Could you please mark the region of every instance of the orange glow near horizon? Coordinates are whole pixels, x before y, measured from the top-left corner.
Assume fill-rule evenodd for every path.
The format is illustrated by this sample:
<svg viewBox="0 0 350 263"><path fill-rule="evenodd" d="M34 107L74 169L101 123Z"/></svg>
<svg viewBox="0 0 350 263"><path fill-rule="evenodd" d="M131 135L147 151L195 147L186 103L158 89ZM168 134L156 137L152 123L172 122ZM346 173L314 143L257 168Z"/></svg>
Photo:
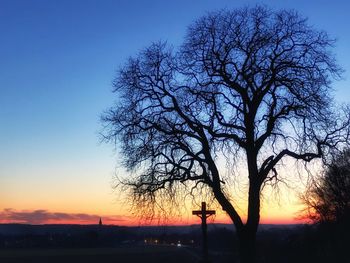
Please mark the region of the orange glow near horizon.
<svg viewBox="0 0 350 263"><path fill-rule="evenodd" d="M89 225L98 224L100 217L101 217L104 225L133 226L150 226L167 225L172 226L179 225L177 226L200 224L200 220L195 216L179 217L175 217L166 220L164 219L150 221L146 221L134 216L116 215L102 215L78 213L51 212L46 210L21 210L21 211L10 209L5 209L0 212L0 224L14 223L23 224L32 224L36 225L43 224L74 224ZM306 219L302 220L286 215L277 216L277 215L269 217L262 215L261 217L260 224L305 224L309 222ZM217 211L217 215L213 216L208 219L208 224L232 224L232 222L228 216L221 211Z"/></svg>
<svg viewBox="0 0 350 263"><path fill-rule="evenodd" d="M191 215L191 211L200 208L189 201L181 207L180 216L171 218L167 220L161 219L150 222L141 220L132 214L126 195L123 191L114 191L109 183L98 179L96 170L86 171L83 187L81 182L76 179L67 177L56 181L49 177L44 180L34 180L19 184L9 181L3 191L0 192L0 223L58 224L97 224L101 216L104 225L136 226L151 225L185 225L200 224L199 218ZM283 188L277 200L272 189L266 188L263 193L261 202L261 224L305 224L305 220L296 219L302 208L297 193ZM209 218L208 223L217 223L232 224L231 220L219 206L209 202L209 208L217 210L217 216ZM246 216L246 193L232 190L232 194L237 194L234 198L238 213L242 215L243 222ZM298 190L304 190L298 178L293 185L300 186ZM59 177L58 172L54 172L55 178Z"/></svg>
<svg viewBox="0 0 350 263"><path fill-rule="evenodd" d="M167 220L166 223L160 224L156 222L144 222L137 219L120 222L119 220L112 220L101 217L104 225L129 226L157 226L161 225L174 226L178 226L195 225L200 224L200 220L196 218L187 221L179 220ZM298 220L287 218L273 218L269 219L264 219L260 221L260 224L274 224L278 225L299 224L306 224L309 222L306 220ZM95 220L60 220L50 219L40 223L39 225L50 224L65 224L88 225L94 225L99 223ZM28 224L20 220L11 220L1 219L0 224ZM209 224L233 224L229 219L226 220L217 220L209 221Z"/></svg>

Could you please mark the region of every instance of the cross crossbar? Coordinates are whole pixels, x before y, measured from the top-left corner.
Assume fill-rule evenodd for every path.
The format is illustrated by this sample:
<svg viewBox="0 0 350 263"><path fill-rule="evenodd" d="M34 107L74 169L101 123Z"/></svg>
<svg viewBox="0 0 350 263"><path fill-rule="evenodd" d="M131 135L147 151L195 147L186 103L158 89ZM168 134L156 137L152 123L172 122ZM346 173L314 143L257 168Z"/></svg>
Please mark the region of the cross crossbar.
<svg viewBox="0 0 350 263"><path fill-rule="evenodd" d="M195 210L191 212L193 213L191 214L196 215L200 217L206 217L206 218L212 215L215 215L216 214L215 210L206 210L206 203L204 202L202 202L202 205L201 210Z"/></svg>
<svg viewBox="0 0 350 263"><path fill-rule="evenodd" d="M196 215L202 215L204 211L204 214L206 215L210 215L208 216L213 215L217 214L216 213L215 210L207 210L205 211L200 210L196 210L191 212L193 213L191 214Z"/></svg>

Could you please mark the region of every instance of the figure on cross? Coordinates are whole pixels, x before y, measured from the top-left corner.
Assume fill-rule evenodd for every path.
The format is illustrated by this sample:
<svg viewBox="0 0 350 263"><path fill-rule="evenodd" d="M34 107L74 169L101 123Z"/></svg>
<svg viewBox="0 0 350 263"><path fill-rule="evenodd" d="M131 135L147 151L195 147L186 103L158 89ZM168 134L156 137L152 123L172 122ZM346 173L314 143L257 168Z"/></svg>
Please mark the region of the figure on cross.
<svg viewBox="0 0 350 263"><path fill-rule="evenodd" d="M202 248L203 246L203 258L204 262L207 262L208 260L208 254L207 235L207 218L211 216L211 215L215 215L215 210L207 210L206 207L206 202L202 202L201 206L201 210L196 210L192 211L192 214L197 216L201 218L201 224L203 239Z"/></svg>

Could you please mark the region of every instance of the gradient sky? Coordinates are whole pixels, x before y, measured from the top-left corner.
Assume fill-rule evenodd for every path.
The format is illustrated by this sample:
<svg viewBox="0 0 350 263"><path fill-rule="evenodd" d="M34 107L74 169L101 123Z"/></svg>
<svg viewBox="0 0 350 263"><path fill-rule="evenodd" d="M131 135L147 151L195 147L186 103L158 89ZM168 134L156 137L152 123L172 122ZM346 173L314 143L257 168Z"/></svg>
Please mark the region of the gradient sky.
<svg viewBox="0 0 350 263"><path fill-rule="evenodd" d="M195 19L208 11L225 8L232 8L261 3L273 8L294 8L309 19L309 23L319 29L323 29L338 40L335 49L339 64L345 69L344 79L334 84L336 101L350 102L350 28L350 2L343 0L326 1L298 0L289 1L197 0L165 1L109 0L0 0L0 222L26 222L37 223L58 222L97 223L98 216L103 216L109 223L122 224L136 224L123 200L124 196L112 191L113 177L116 170L122 173L122 169L116 169L118 158L112 146L100 143L98 134L101 129L99 118L102 112L118 99L111 94L111 83L116 71L126 59L154 41L165 40L174 45L180 44L188 25ZM300 207L297 203L296 192L290 192L288 196L281 197L281 205L269 198L263 205L263 222L293 222L295 214ZM186 213L183 221L193 218ZM226 220L220 214L218 220Z"/></svg>

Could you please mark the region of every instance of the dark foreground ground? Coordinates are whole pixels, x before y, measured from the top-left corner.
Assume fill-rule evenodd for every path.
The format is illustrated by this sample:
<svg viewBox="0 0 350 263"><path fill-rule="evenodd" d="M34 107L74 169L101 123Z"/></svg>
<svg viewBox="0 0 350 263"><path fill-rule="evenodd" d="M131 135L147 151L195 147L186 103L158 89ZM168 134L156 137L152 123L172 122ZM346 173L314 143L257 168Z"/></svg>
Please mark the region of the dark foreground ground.
<svg viewBox="0 0 350 263"><path fill-rule="evenodd" d="M178 262L185 263L196 262L197 258L196 254L192 253L185 248L170 247L162 246L140 246L136 247L106 248L96 248L64 249L22 249L0 250L0 263L20 263L24 262L29 263L44 263L48 262L53 263L75 263L79 262L92 263L117 262L119 263L128 262L126 263L141 262L149 263Z"/></svg>
<svg viewBox="0 0 350 263"><path fill-rule="evenodd" d="M199 252L186 247L166 246L128 246L130 247L107 248L90 248L68 249L6 249L0 250L0 263L48 263L75 263L79 262L90 263L105 263L109 262L126 263L165 263L197 263L200 259ZM212 262L214 263L228 262L224 255Z"/></svg>
<svg viewBox="0 0 350 263"><path fill-rule="evenodd" d="M129 227L85 225L39 225L35 226L29 225L0 224L0 263L59 263L81 262L88 263L125 263L156 263L160 262L169 263L175 262L184 263L198 263L201 257L201 242L202 238L200 226L170 227ZM256 247L257 263L350 263L350 226L348 221L343 224L334 223L313 225L283 226L264 225L260 227L257 237ZM227 225L210 225L208 233L208 247L213 263L233 263L238 257L238 244L235 231Z"/></svg>

